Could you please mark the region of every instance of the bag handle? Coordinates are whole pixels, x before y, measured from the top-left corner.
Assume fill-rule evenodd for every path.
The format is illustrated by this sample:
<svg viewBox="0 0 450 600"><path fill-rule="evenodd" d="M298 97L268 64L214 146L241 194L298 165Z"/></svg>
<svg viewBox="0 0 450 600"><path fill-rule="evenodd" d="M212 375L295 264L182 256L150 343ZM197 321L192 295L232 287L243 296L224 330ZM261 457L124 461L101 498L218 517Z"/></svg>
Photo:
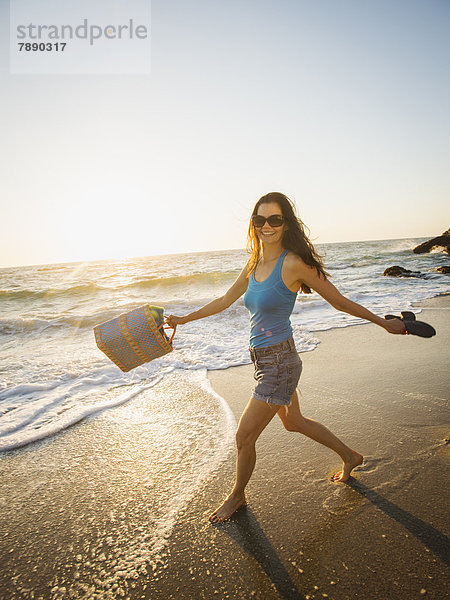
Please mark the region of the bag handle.
<svg viewBox="0 0 450 600"><path fill-rule="evenodd" d="M170 327L170 326L164 329L173 329L173 332L170 338L168 343L171 345L176 332L177 325L173 326L175 327ZM165 321L163 322L167 323L167 317L164 317Z"/></svg>
<svg viewBox="0 0 450 600"><path fill-rule="evenodd" d="M171 338L169 339L169 343L171 346L176 330L177 326L176 325L172 328L173 330L173 332ZM167 329L171 329L171 327L167 327Z"/></svg>

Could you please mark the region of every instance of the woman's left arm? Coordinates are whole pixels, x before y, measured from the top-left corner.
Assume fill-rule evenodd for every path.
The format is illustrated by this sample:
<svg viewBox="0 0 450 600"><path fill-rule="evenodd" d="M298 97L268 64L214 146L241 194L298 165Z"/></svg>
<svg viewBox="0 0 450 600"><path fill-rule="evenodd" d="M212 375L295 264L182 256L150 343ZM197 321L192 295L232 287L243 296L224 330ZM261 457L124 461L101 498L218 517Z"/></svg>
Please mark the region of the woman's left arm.
<svg viewBox="0 0 450 600"><path fill-rule="evenodd" d="M332 306L338 310L372 322L382 327L391 334L406 334L406 329L404 323L399 319L385 319L376 315L366 308L359 304L354 302L342 295L336 287L327 279L322 276L319 277L316 269L305 264L303 260L299 258L296 261L296 275L299 281L304 283L308 286L313 289L327 301Z"/></svg>

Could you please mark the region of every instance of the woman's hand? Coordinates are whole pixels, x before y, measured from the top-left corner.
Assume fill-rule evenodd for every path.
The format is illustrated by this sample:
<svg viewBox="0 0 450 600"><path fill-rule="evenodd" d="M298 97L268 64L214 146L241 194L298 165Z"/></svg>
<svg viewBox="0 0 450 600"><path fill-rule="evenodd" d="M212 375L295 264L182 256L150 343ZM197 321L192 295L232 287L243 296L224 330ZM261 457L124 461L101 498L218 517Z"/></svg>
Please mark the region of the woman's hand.
<svg viewBox="0 0 450 600"><path fill-rule="evenodd" d="M383 326L389 333L396 334L401 334L405 335L407 333L405 325L401 319L396 318L394 319L384 319L385 322Z"/></svg>
<svg viewBox="0 0 450 600"><path fill-rule="evenodd" d="M172 328L180 324L184 324L187 322L186 317L178 317L173 315L169 315L166 319L166 323Z"/></svg>

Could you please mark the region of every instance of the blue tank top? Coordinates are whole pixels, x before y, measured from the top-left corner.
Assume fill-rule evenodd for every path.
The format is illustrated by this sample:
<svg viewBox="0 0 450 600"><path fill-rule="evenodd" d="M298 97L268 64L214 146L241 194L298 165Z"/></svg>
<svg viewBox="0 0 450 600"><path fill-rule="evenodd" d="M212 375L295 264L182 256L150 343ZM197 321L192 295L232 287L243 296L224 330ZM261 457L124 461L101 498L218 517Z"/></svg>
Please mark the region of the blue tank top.
<svg viewBox="0 0 450 600"><path fill-rule="evenodd" d="M272 273L262 282L256 282L253 271L250 275L246 292L244 296L244 304L250 313L250 347L261 347L270 346L284 341L290 338L293 332L290 320L290 316L293 310L297 294L288 289L282 280L281 273L282 263L289 250L284 250L278 259Z"/></svg>

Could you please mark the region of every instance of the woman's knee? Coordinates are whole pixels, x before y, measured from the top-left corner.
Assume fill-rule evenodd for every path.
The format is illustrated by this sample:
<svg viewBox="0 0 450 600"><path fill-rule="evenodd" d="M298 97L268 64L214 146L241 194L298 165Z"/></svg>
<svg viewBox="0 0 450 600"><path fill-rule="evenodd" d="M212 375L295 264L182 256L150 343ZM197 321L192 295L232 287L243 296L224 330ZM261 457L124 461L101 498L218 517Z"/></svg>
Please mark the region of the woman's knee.
<svg viewBox="0 0 450 600"><path fill-rule="evenodd" d="M240 430L238 429L235 436L236 445L238 449L246 446L250 446L254 445L258 436L254 432L250 431Z"/></svg>
<svg viewBox="0 0 450 600"><path fill-rule="evenodd" d="M291 420L287 419L283 420L283 424L286 430L292 432L297 432L302 433L306 430L307 426L306 421L304 418L296 418L295 420Z"/></svg>

